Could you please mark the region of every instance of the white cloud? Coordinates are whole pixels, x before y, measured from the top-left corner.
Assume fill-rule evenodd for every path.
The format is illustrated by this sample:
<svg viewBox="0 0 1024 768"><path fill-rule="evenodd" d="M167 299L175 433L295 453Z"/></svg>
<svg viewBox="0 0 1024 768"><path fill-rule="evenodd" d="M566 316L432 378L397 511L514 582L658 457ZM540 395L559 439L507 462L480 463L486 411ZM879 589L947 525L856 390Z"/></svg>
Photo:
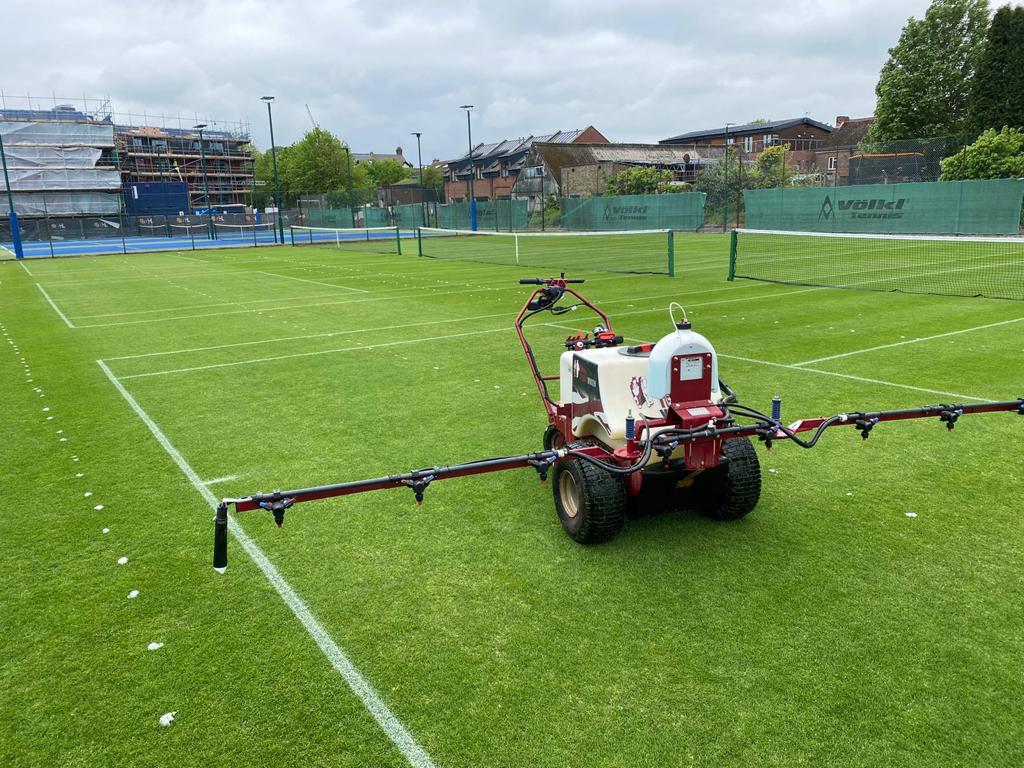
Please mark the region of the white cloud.
<svg viewBox="0 0 1024 768"><path fill-rule="evenodd" d="M686 131L761 117L781 118L804 115L831 122L837 114L864 115L872 112L878 71L909 15L922 16L927 0L865 0L859 4L808 0L777 6L744 0L720 6L648 0L624 4L610 0L526 0L514 5L479 2L321 2L185 0L147 5L144 11L111 1L33 3L16 0L5 11L5 26L19 31L5 40L5 78L0 85L6 94L110 96L117 112L182 115L184 125L195 119L249 120L258 145L269 144L262 95L275 94L275 132L280 144L295 141L309 126L305 103L320 124L348 140L356 151L391 151L399 144L415 153L411 131L422 130L425 159L453 157L465 151L465 118L458 104L475 103L473 135L479 141L594 125L612 139L648 142Z"/></svg>

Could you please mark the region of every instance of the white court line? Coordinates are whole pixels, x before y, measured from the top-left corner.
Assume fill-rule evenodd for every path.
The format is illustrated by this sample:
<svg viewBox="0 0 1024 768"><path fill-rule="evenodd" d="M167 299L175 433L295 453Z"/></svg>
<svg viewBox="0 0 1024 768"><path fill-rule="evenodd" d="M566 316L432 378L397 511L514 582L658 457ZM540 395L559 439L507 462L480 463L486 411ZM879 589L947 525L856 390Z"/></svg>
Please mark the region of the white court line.
<svg viewBox="0 0 1024 768"><path fill-rule="evenodd" d="M30 277L34 277L34 276L30 271L24 262L24 260L19 260L18 262L23 269Z"/></svg>
<svg viewBox="0 0 1024 768"><path fill-rule="evenodd" d="M866 348L805 361L794 363L792 365L799 367L861 354L934 340L976 331L1008 325L1024 321L1024 317L1017 318L944 333Z"/></svg>
<svg viewBox="0 0 1024 768"><path fill-rule="evenodd" d="M64 314L57 306L42 286L38 283L35 283L37 287L48 302L57 314L65 323L69 328L73 329L76 327Z"/></svg>
<svg viewBox="0 0 1024 768"><path fill-rule="evenodd" d="M258 545L233 518L229 516L229 530L281 597L334 668L358 697L390 740L414 768L435 768L432 759L384 702L368 680L364 677L290 584L286 580ZM96 360L97 364L133 410L145 424L161 446L207 503L216 510L217 499L190 465L102 360Z"/></svg>
<svg viewBox="0 0 1024 768"><path fill-rule="evenodd" d="M722 358L798 371L806 372L867 383L898 388L968 400L983 402L994 402L990 399L910 385L817 369L767 361L731 355L719 354L718 357Z"/></svg>
<svg viewBox="0 0 1024 768"><path fill-rule="evenodd" d="M238 479L236 475L230 475L228 476L220 477L208 480L202 481L203 485L208 486L225 482L226 482Z"/></svg>
<svg viewBox="0 0 1024 768"><path fill-rule="evenodd" d="M291 354L213 364L120 376L120 380L125 380L200 371L277 361L287 359L361 351L371 351L381 348L425 342L437 341L500 332L507 332L511 333L514 329L510 326L505 326L500 328L488 329L455 334L372 344L358 347L348 347Z"/></svg>
<svg viewBox="0 0 1024 768"><path fill-rule="evenodd" d="M370 293L367 290L355 288L308 279L295 277L257 270L257 274L262 274L268 276L314 284L350 291L364 293Z"/></svg>
<svg viewBox="0 0 1024 768"><path fill-rule="evenodd" d="M513 310L506 312L485 315L384 326L327 332L232 343L174 350L104 358L109 361L135 359L173 355L258 345L289 341L312 339L398 329L472 321L502 317L509 317ZM644 301L662 298L679 298L680 292L675 293L615 300L603 302L602 306L629 302ZM689 292L689 296L733 290L740 290L740 286Z"/></svg>
<svg viewBox="0 0 1024 768"><path fill-rule="evenodd" d="M5 246L1 244L0 245L0 249L2 249L10 254L16 258L16 253Z"/></svg>
<svg viewBox="0 0 1024 768"><path fill-rule="evenodd" d="M204 264L208 266L212 264L207 260L200 259L192 257L185 256L179 253L175 253L171 254L167 254L169 256L190 261Z"/></svg>

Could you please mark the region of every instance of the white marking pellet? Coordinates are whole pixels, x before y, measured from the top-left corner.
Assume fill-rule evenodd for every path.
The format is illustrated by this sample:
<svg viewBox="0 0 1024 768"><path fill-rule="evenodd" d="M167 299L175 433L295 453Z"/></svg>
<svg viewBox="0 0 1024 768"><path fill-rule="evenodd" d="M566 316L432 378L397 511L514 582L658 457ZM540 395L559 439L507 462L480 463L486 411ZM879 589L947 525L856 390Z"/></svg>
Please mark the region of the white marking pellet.
<svg viewBox="0 0 1024 768"><path fill-rule="evenodd" d="M60 437L59 440L61 442L66 442L67 440L67 438L65 437Z"/></svg>
<svg viewBox="0 0 1024 768"><path fill-rule="evenodd" d="M107 527L106 527L102 529L102 533L104 534L108 534L110 531L111 530Z"/></svg>
<svg viewBox="0 0 1024 768"><path fill-rule="evenodd" d="M126 556L122 556L117 560L117 564L120 565L125 565L128 563L128 559Z"/></svg>
<svg viewBox="0 0 1024 768"><path fill-rule="evenodd" d="M94 510L99 511L103 510L104 508L105 507L101 504L97 504L94 508Z"/></svg>
<svg viewBox="0 0 1024 768"><path fill-rule="evenodd" d="M50 409L49 407L45 407L41 410L44 412L48 412Z"/></svg>
<svg viewBox="0 0 1024 768"><path fill-rule="evenodd" d="M147 645L147 650L154 651L158 650L165 645L162 643L156 642L152 642Z"/></svg>
<svg viewBox="0 0 1024 768"><path fill-rule="evenodd" d="M135 589L137 590L132 590L128 595L128 599L133 599L137 598L140 593L139 590Z"/></svg>
<svg viewBox="0 0 1024 768"><path fill-rule="evenodd" d="M778 474L778 469L774 468L770 468L769 467L768 472L774 474Z"/></svg>
<svg viewBox="0 0 1024 768"><path fill-rule="evenodd" d="M845 496L846 495L848 497L852 497L854 494L851 492L846 492Z"/></svg>
<svg viewBox="0 0 1024 768"><path fill-rule="evenodd" d="M915 518L917 517L917 513L913 512L909 512L905 513L906 517L911 518Z"/></svg>
<svg viewBox="0 0 1024 768"><path fill-rule="evenodd" d="M46 418L46 420L53 420L54 417L52 415L48 415Z"/></svg>
<svg viewBox="0 0 1024 768"><path fill-rule="evenodd" d="M84 497L90 497L94 494L90 491L86 491L84 494Z"/></svg>
<svg viewBox="0 0 1024 768"><path fill-rule="evenodd" d="M160 726L170 726L173 722L178 711L173 711L164 714L159 718Z"/></svg>

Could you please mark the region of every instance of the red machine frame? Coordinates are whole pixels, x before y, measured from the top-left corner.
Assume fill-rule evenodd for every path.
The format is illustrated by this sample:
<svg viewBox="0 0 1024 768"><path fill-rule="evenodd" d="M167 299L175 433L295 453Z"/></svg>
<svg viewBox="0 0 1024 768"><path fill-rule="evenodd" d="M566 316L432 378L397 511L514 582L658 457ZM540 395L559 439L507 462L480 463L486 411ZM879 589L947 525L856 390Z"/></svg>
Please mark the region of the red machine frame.
<svg viewBox="0 0 1024 768"><path fill-rule="evenodd" d="M572 456L615 468L624 476L627 493L638 495L643 481L643 471L655 451L665 461L682 447L687 471L695 471L715 467L720 461L724 440L755 437L770 448L774 441L790 440L810 449L826 429L840 425L854 426L866 440L874 426L883 422L936 417L951 431L960 416L1005 411L1024 415L1024 399L991 403L935 405L899 410L845 413L826 418L803 419L783 426L775 409L770 417L733 402L713 404L674 375L667 414L663 419L627 421L626 446L615 449L594 440L581 447L553 447L536 452L445 466L436 466L390 476L225 499L218 506L215 521L214 567L221 570L227 567L227 535L229 507L239 512L261 509L270 511L280 527L286 510L296 503L405 486L413 491L417 503L422 503L427 486L436 480L528 467L535 469L543 482L554 463ZM563 277L520 280L520 284L537 285L516 317L515 327L551 425L558 433L564 446L579 439L572 433L573 404L553 401L546 386L560 377L542 374L522 328L530 316L553 309L566 293L601 318L603 328L592 340L584 335L567 338L566 349L616 346L624 341L612 331L608 316L568 285L584 282ZM756 419L754 424L735 424L735 416ZM704 410L700 418L687 413L696 404ZM803 441L798 434L813 432L811 440ZM710 372L710 354L703 363ZM678 366L681 355L672 359Z"/></svg>

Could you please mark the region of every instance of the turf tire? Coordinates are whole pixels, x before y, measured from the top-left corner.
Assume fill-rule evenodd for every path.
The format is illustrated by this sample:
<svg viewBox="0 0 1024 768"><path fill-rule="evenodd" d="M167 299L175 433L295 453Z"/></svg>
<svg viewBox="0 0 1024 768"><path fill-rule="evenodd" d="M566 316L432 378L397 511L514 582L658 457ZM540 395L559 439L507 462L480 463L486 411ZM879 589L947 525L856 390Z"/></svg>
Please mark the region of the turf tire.
<svg viewBox="0 0 1024 768"><path fill-rule="evenodd" d="M620 477L590 463L574 457L569 457L555 463L552 473L553 494L557 514L567 534L575 541L582 544L596 544L610 541L622 530L626 518L627 496L624 485ZM569 448L581 448L587 444L580 442L570 443Z"/></svg>
<svg viewBox="0 0 1024 768"><path fill-rule="evenodd" d="M724 440L723 451L726 461L724 465L708 472L695 489L698 496L697 508L702 514L714 520L729 521L740 519L753 511L759 500L761 489L761 471L754 444L747 438Z"/></svg>
<svg viewBox="0 0 1024 768"><path fill-rule="evenodd" d="M564 438L559 430L553 425L549 425L544 433L543 440L543 446L544 450L552 450L564 446Z"/></svg>

